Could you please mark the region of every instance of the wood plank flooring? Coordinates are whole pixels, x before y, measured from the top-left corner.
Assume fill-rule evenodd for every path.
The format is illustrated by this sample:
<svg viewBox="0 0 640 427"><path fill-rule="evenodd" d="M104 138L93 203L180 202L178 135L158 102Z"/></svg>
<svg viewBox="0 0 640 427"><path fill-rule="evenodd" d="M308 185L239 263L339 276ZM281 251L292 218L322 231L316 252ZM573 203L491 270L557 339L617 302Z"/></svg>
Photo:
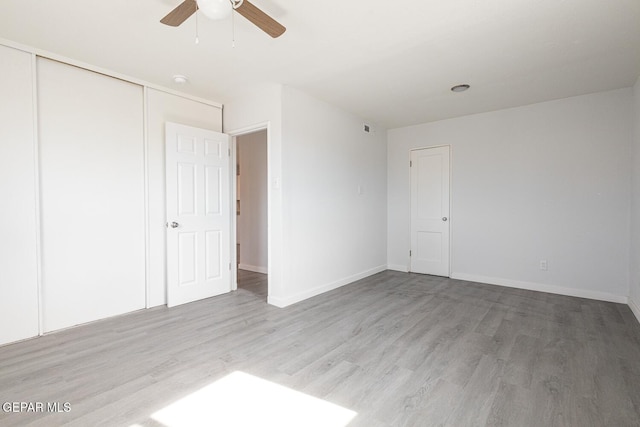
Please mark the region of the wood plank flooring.
<svg viewBox="0 0 640 427"><path fill-rule="evenodd" d="M8 413L0 410L0 426L168 426L152 418L153 412L234 372L241 371L357 412L349 426L640 426L640 325L625 305L484 285L429 276L386 271L284 309L268 306L261 292L240 286L237 292L170 309L156 308L98 322L0 348L0 402L70 402L70 413ZM252 276L254 288L259 288L260 276ZM216 401L211 401L209 410L216 411Z"/></svg>
<svg viewBox="0 0 640 427"><path fill-rule="evenodd" d="M250 292L260 298L262 298L266 301L268 293L268 275L245 270L238 270L238 287L242 289Z"/></svg>

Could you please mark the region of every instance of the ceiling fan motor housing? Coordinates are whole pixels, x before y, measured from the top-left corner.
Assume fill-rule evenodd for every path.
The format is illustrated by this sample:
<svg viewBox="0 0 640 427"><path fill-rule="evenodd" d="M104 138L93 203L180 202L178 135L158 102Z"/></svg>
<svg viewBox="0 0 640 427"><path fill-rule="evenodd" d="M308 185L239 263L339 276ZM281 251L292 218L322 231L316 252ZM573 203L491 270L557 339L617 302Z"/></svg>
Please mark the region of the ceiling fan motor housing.
<svg viewBox="0 0 640 427"><path fill-rule="evenodd" d="M232 4L229 0L197 0L198 9L207 17L214 20L219 20L227 18L231 13L234 8Z"/></svg>

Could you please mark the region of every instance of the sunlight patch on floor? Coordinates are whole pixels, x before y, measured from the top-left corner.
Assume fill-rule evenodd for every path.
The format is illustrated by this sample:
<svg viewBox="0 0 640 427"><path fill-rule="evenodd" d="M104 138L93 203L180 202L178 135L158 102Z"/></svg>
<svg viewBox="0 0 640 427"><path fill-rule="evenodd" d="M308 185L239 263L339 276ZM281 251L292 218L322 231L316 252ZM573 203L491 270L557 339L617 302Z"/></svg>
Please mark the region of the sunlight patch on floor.
<svg viewBox="0 0 640 427"><path fill-rule="evenodd" d="M193 393L167 406L151 415L152 419L166 427L233 426L324 427L344 427L358 414L354 411L242 372L236 371Z"/></svg>

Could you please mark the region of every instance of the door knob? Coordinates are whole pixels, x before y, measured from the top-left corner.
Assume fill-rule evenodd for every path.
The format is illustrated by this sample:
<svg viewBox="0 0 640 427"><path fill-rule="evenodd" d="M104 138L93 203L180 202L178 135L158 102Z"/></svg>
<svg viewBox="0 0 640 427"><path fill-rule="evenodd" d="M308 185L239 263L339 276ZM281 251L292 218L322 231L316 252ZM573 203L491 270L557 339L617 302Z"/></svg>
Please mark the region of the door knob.
<svg viewBox="0 0 640 427"><path fill-rule="evenodd" d="M449 219L447 217L443 217L442 220L442 221L446 221Z"/></svg>
<svg viewBox="0 0 640 427"><path fill-rule="evenodd" d="M175 222L171 222L170 226L173 228L177 228L179 225L179 223L178 223L174 221Z"/></svg>

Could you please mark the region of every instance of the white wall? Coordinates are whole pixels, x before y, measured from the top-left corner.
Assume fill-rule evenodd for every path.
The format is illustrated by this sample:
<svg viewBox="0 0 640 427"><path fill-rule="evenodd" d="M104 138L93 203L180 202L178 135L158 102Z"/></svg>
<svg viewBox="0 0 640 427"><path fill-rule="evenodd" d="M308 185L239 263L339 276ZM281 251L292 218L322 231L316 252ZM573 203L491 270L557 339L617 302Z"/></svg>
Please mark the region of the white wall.
<svg viewBox="0 0 640 427"><path fill-rule="evenodd" d="M388 262L391 268L404 270L408 269L410 181L408 163L410 149L447 144L452 147L452 202L451 219L452 241L452 276L464 279L587 297L625 301L629 291L630 199L630 164L632 124L632 89L622 89L392 130L388 134ZM548 271L540 271L538 262L543 259L548 260Z"/></svg>
<svg viewBox="0 0 640 427"><path fill-rule="evenodd" d="M378 129L376 133L367 134L362 131L362 120L332 106L291 88L278 85L266 85L248 95L231 100L224 105L224 130L231 133L269 121L268 143L269 185L269 303L279 306L285 306L346 284L384 269L386 265L386 144L385 129ZM357 193L360 185L363 194Z"/></svg>
<svg viewBox="0 0 640 427"><path fill-rule="evenodd" d="M630 270L630 285L629 304L640 321L640 79L639 77L633 89L633 107L634 127L632 157L632 196L631 219L631 247Z"/></svg>
<svg viewBox="0 0 640 427"><path fill-rule="evenodd" d="M260 273L267 273L268 262L267 253L267 172L267 134L265 130L239 136L236 141L237 162L239 166L238 185L238 200L240 200L240 212L237 218L237 241L240 246L240 253L239 268Z"/></svg>
<svg viewBox="0 0 640 427"><path fill-rule="evenodd" d="M147 89L147 137L148 225L149 229L148 238L148 270L147 275L149 295L147 297L149 307L166 304L166 225L165 172L165 122L172 122L221 132L222 128L222 114L220 108L153 89Z"/></svg>
<svg viewBox="0 0 640 427"><path fill-rule="evenodd" d="M386 131L378 128L374 133L364 133L362 120L326 103L320 101L290 87L284 87L282 99L282 178L285 270L285 296L272 302L277 305L287 305L332 289L386 268Z"/></svg>
<svg viewBox="0 0 640 427"><path fill-rule="evenodd" d="M0 118L0 213L0 345L6 343L38 335L38 290L37 217L36 190L37 186L36 149L34 130L33 79L32 54L0 46Z"/></svg>

